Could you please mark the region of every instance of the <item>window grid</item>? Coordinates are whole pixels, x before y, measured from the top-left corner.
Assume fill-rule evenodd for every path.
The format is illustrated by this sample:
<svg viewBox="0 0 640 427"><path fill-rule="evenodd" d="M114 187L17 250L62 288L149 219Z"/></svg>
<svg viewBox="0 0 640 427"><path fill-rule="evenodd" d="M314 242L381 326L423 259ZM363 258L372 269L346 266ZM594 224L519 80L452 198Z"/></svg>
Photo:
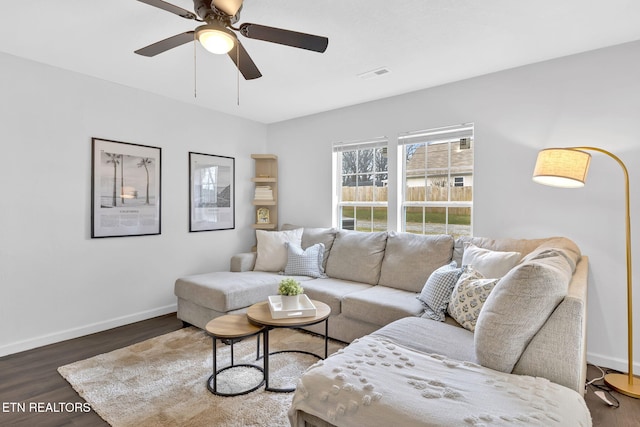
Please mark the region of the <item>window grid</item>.
<svg viewBox="0 0 640 427"><path fill-rule="evenodd" d="M437 129L402 135L399 139L399 152L402 162L401 230L421 234L433 234L472 235L472 223L471 218L473 203L472 194L473 160L472 142L473 138L473 125L461 125L463 126Z"/></svg>
<svg viewBox="0 0 640 427"><path fill-rule="evenodd" d="M387 230L387 190L388 168L386 152L388 148L386 139L358 143L336 144L334 148L336 167L339 177L336 190L338 227L344 229L350 229L362 231L382 231Z"/></svg>

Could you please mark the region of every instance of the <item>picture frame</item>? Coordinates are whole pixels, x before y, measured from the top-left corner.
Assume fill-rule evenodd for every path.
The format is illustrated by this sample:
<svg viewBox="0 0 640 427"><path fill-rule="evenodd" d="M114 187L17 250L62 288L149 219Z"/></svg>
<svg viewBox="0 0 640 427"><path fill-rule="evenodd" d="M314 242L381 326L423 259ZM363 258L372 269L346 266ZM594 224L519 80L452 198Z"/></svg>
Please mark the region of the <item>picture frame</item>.
<svg viewBox="0 0 640 427"><path fill-rule="evenodd" d="M138 144L103 139L93 137L92 142L91 196L92 203L91 214L91 238L141 236L161 234L161 148Z"/></svg>
<svg viewBox="0 0 640 427"><path fill-rule="evenodd" d="M235 228L235 158L231 157L192 152L189 152L189 232L226 230Z"/></svg>
<svg viewBox="0 0 640 427"><path fill-rule="evenodd" d="M256 210L258 211L256 212L257 216L256 220L257 224L269 224L270 222L270 212L268 208L262 207Z"/></svg>

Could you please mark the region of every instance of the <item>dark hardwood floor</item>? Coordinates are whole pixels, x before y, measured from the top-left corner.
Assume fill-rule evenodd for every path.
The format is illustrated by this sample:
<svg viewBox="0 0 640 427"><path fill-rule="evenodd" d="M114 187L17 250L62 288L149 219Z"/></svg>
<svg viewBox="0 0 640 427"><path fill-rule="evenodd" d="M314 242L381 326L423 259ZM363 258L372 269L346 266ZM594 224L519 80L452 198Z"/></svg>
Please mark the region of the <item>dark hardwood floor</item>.
<svg viewBox="0 0 640 427"><path fill-rule="evenodd" d="M84 402L64 379L57 372L57 367L120 348L182 328L182 323L174 314L159 317L79 338L0 358L0 426L56 427L63 426L108 426L94 411L84 412L41 412L29 411L30 402L41 405L40 410L60 410L60 406L47 408L45 404ZM590 388L584 397L592 415L594 427L640 427L640 399L635 399L613 392L613 396L620 401L620 408L613 408L600 400ZM600 377L600 373L595 367L589 366L588 379ZM20 411L19 404L24 404L26 411Z"/></svg>
<svg viewBox="0 0 640 427"><path fill-rule="evenodd" d="M109 426L94 412L29 412L30 403L84 402L67 382L57 372L58 367L146 340L182 328L182 322L177 319L175 313L132 324L79 338L0 358L0 414L0 426L56 426ZM7 408L13 402L26 404L26 412L14 411L5 412Z"/></svg>

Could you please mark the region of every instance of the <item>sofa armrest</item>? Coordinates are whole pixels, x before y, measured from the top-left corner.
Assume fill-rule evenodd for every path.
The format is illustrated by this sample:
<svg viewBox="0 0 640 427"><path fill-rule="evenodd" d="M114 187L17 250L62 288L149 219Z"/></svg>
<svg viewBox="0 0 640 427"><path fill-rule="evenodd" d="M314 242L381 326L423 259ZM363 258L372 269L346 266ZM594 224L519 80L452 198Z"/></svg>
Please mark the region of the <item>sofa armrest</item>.
<svg viewBox="0 0 640 427"><path fill-rule="evenodd" d="M252 271L254 267L256 258L256 252L250 252L248 253L242 253L234 255L231 259L230 264L230 272L237 272Z"/></svg>

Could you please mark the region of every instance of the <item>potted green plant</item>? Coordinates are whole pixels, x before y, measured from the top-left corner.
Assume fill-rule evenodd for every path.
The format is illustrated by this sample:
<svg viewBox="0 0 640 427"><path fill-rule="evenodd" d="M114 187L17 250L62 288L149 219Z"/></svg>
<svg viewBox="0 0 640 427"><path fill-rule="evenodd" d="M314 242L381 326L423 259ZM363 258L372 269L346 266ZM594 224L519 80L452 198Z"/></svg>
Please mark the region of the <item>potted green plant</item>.
<svg viewBox="0 0 640 427"><path fill-rule="evenodd" d="M286 278L279 283L278 292L281 296L282 305L282 309L285 310L297 309L299 306L299 295L303 294L304 290L302 286L295 279L291 278Z"/></svg>

